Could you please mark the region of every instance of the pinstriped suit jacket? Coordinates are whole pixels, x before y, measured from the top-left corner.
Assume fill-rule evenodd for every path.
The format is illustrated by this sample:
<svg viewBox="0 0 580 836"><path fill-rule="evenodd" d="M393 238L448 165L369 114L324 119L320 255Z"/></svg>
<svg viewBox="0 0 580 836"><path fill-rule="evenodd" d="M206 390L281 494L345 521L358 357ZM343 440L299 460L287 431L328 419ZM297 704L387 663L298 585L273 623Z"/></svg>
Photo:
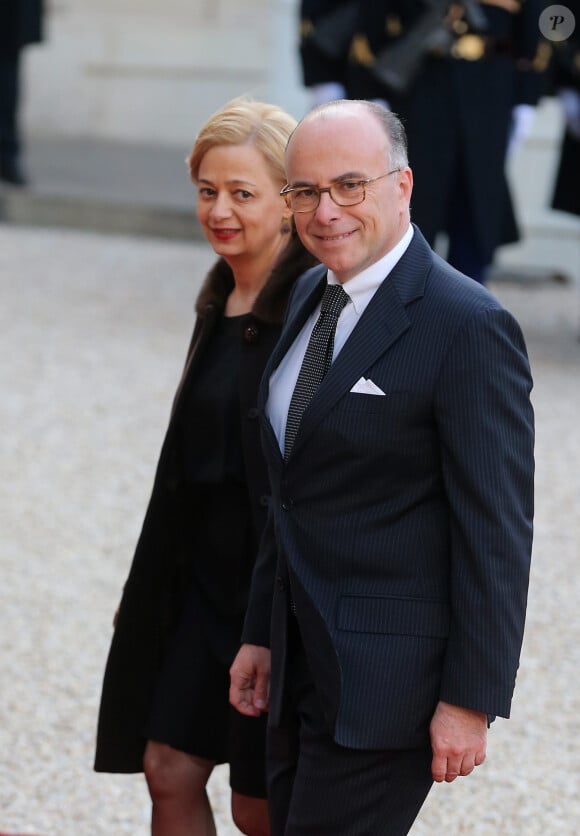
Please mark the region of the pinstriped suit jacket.
<svg viewBox="0 0 580 836"><path fill-rule="evenodd" d="M315 681L331 731L337 743L356 748L407 748L426 743L430 718L439 699L503 717L509 716L524 627L532 536L533 494L533 413L530 401L532 383L524 341L518 324L487 290L453 270L434 254L417 229L406 253L377 291L304 414L290 458L285 465L272 429L264 413L270 376L320 298L325 282L325 268L315 268L298 283L281 337L263 377L259 404L263 425L263 441L272 487L272 508L256 568L243 641L272 647L270 723L278 723L284 679L288 598L291 593ZM362 375L387 393L379 396L349 392Z"/></svg>

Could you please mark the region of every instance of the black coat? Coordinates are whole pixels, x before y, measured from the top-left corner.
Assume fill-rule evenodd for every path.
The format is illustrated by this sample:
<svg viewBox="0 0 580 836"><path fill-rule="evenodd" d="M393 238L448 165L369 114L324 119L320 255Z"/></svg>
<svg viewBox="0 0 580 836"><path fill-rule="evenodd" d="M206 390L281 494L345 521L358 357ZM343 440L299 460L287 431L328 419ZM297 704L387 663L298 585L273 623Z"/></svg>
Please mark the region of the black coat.
<svg viewBox="0 0 580 836"><path fill-rule="evenodd" d="M451 48L433 49L427 54L408 87L401 90L379 80L376 75L376 59L386 48L409 38L423 9L422 0L367 0L362 4L350 58L348 94L351 98L383 98L402 119L408 134L410 164L416 177L411 204L412 218L432 245L437 233L448 231L455 184L462 180L465 193L461 202L468 216L484 263L491 263L495 247L517 238L504 166L513 108L517 104L536 104L540 96L549 52L541 37L538 20L544 4L537 0L525 0L518 14L490 5L478 6L486 20L485 51L480 57L460 58L453 51L460 35L478 36L478 32L465 19L457 20ZM510 231L506 235L506 216L510 219Z"/></svg>
<svg viewBox="0 0 580 836"><path fill-rule="evenodd" d="M172 527L180 485L180 469L177 457L177 427L186 399L181 396L187 383L196 373L201 352L208 339L233 287L233 276L227 264L220 259L209 273L196 302L197 320L158 465L151 497L123 596L105 672L98 725L95 770L107 772L141 772L145 741L143 731L150 709L150 703L166 642L182 604L182 591L189 568L179 565ZM256 538L260 535L265 523L269 493L268 479L261 449L256 407L258 387L264 367L279 336L289 294L297 277L314 263L295 236L258 297L243 335L240 362L240 398L243 453L248 480Z"/></svg>
<svg viewBox="0 0 580 836"><path fill-rule="evenodd" d="M0 4L0 52L5 53L17 52L22 47L42 40L43 8L43 0L3 0Z"/></svg>

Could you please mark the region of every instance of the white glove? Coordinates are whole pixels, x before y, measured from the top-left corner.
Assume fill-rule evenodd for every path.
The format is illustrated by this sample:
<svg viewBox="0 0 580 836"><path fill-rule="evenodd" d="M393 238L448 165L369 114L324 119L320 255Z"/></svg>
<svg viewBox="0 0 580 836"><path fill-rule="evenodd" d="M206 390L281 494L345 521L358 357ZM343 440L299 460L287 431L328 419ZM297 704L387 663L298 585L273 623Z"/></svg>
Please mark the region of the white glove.
<svg viewBox="0 0 580 836"><path fill-rule="evenodd" d="M535 106L527 104L518 104L512 108L511 124L506 155L509 161L521 144L526 140L530 133L535 116Z"/></svg>
<svg viewBox="0 0 580 836"><path fill-rule="evenodd" d="M580 141L580 93L572 88L563 88L557 93L564 112L567 128L570 134Z"/></svg>
<svg viewBox="0 0 580 836"><path fill-rule="evenodd" d="M337 82L327 82L315 85L309 87L310 101L310 107L313 108L331 101L339 99L343 99L347 96L344 86Z"/></svg>

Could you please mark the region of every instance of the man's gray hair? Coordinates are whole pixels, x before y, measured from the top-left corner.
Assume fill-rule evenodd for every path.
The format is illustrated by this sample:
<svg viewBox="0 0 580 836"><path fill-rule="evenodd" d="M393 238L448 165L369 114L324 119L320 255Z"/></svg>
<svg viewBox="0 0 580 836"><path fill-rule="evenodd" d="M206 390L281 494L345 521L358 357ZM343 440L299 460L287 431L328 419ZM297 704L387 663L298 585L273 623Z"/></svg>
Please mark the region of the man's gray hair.
<svg viewBox="0 0 580 836"><path fill-rule="evenodd" d="M357 100L340 99L321 104L307 113L301 121L305 122L327 111L338 110L345 106L354 104L362 106L373 114L383 129L388 140L390 149L389 160L389 168L404 169L408 164L407 138L405 129L398 115L389 110L379 103L367 100Z"/></svg>

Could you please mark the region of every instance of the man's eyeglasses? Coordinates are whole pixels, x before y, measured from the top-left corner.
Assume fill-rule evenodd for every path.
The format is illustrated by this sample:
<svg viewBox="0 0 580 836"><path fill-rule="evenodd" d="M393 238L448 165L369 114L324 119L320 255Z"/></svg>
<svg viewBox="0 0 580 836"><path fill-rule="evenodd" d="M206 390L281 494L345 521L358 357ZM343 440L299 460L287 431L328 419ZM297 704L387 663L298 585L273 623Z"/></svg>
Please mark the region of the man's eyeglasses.
<svg viewBox="0 0 580 836"><path fill-rule="evenodd" d="M312 212L318 207L322 193L327 192L334 203L339 206L350 206L360 204L365 200L367 185L395 173L400 172L401 168L397 168L376 177L358 180L347 179L339 180L328 187L320 188L313 186L303 186L291 187L287 185L280 191L280 195L284 197L287 205L294 213Z"/></svg>

